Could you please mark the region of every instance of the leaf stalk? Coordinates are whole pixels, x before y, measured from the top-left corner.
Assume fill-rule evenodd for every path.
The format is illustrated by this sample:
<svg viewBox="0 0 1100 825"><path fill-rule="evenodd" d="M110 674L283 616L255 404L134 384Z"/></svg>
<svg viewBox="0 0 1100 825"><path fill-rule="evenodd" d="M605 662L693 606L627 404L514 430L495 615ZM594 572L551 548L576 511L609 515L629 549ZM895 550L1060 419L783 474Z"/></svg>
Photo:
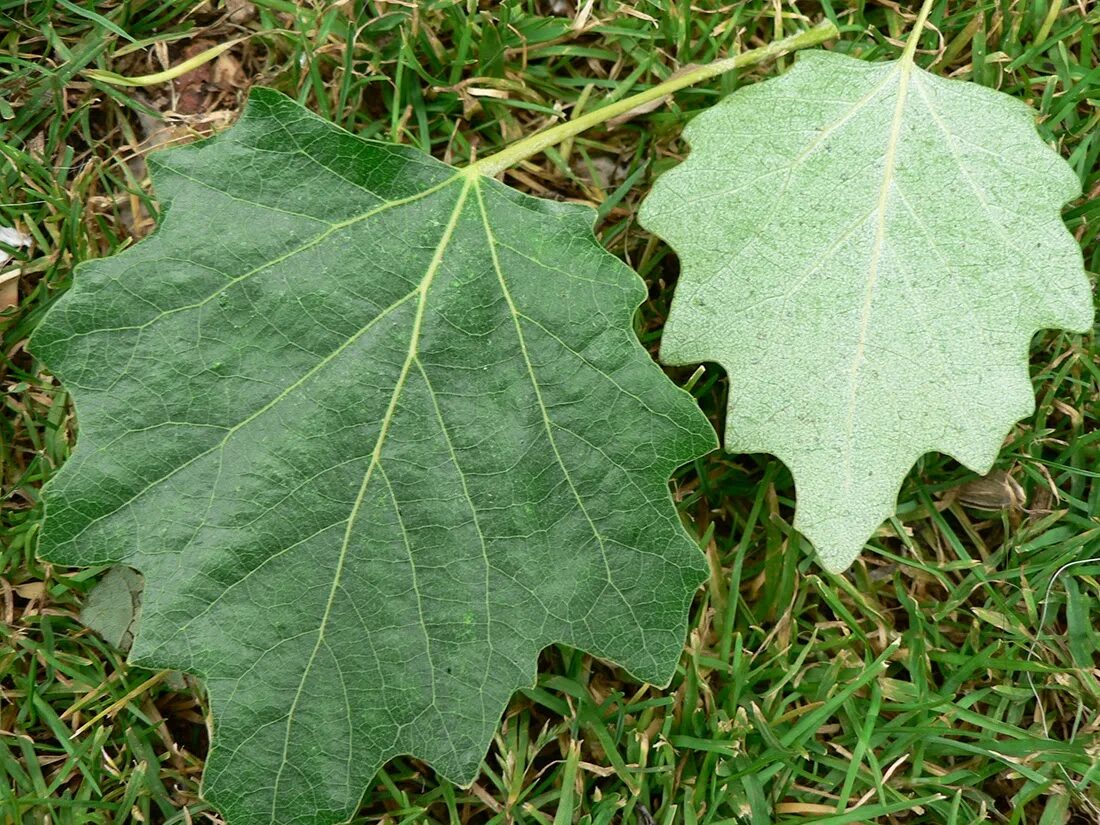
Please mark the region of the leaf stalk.
<svg viewBox="0 0 1100 825"><path fill-rule="evenodd" d="M737 55L694 68L642 92L536 133L469 165L463 170L464 174L494 176L515 165L592 127L628 112L637 107L708 79L736 69L757 64L793 51L814 46L837 36L840 32L832 21L824 21L812 28Z"/></svg>
<svg viewBox="0 0 1100 825"><path fill-rule="evenodd" d="M911 63L914 58L919 39L925 27L931 8L933 4L933 0L924 0L920 9L916 20L906 42L901 58L903 62Z"/></svg>

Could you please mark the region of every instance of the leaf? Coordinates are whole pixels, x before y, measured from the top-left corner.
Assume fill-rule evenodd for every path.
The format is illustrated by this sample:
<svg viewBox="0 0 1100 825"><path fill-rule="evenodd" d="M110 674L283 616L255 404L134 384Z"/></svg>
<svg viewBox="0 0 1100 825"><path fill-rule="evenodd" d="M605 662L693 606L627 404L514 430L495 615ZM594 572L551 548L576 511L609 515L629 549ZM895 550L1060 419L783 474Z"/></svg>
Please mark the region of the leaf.
<svg viewBox="0 0 1100 825"><path fill-rule="evenodd" d="M33 349L73 392L82 429L76 451L49 485L41 556L63 565L126 563L145 575L141 627L130 658L138 664L197 673L206 680L216 728L203 791L232 824L345 822L381 764L395 755L411 753L457 783L471 783L511 692L533 684L538 650L559 641L619 663L641 680L667 684L682 648L687 608L707 566L679 521L666 483L674 467L713 448L714 434L691 398L664 377L632 333L632 315L645 294L639 278L597 244L591 209L532 198L407 148L363 141L317 118L278 93L257 89L238 125L210 141L157 154L149 161L166 214L154 237L115 257L85 265L33 337Z"/></svg>
<svg viewBox="0 0 1100 825"><path fill-rule="evenodd" d="M129 650L140 619L143 583L141 574L125 566L115 566L108 570L88 594L79 615L81 623L98 634L113 646L122 650Z"/></svg>
<svg viewBox="0 0 1100 825"><path fill-rule="evenodd" d="M878 526L894 513L899 486L918 457L934 449L948 454L982 475L989 470L1007 429L1035 406L1027 368L1028 344L1034 331L1051 326L1086 332L1093 321L1090 292L1079 248L1061 221L1059 207L1081 191L1075 174L1035 133L1032 110L1005 95L978 86L936 77L905 60L872 64L824 51L811 51L785 76L740 90L693 120L684 132L693 147L689 160L660 178L641 209L642 224L668 241L681 257L682 273L663 336L661 358L670 365L716 360L731 376L725 447L732 452L772 452L793 471L799 498L795 526L814 543L823 566L834 573L846 569Z"/></svg>

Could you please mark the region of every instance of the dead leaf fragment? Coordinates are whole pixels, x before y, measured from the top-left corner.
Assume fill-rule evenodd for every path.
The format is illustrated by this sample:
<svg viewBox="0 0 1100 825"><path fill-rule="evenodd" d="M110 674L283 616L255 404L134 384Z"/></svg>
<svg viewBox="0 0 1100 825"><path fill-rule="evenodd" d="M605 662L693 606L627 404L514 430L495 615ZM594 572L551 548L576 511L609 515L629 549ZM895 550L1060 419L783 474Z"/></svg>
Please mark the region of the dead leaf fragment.
<svg viewBox="0 0 1100 825"><path fill-rule="evenodd" d="M775 813L780 814L815 815L819 815L836 814L836 806L817 803L795 802L782 802L775 805Z"/></svg>
<svg viewBox="0 0 1100 825"><path fill-rule="evenodd" d="M126 566L115 566L109 570L102 580L90 591L79 616L81 622L114 646L125 652L130 649L140 617L144 577L138 572Z"/></svg>
<svg viewBox="0 0 1100 825"><path fill-rule="evenodd" d="M182 114L195 114L203 111L206 88L213 80L213 68L208 62L203 64L179 76L172 81L177 97L176 111ZM186 61L199 55L216 45L210 40L196 40L184 50L180 62Z"/></svg>
<svg viewBox="0 0 1100 825"><path fill-rule="evenodd" d="M20 269L15 269L0 274L0 311L18 305L18 281L20 273ZM10 247L30 247L34 241L31 237L13 228L0 226L0 242ZM0 248L0 267L2 267L12 258L11 254Z"/></svg>
<svg viewBox="0 0 1100 825"><path fill-rule="evenodd" d="M226 0L226 7L229 21L238 25L249 22L256 16L257 11L255 5L247 0Z"/></svg>
<svg viewBox="0 0 1100 825"><path fill-rule="evenodd" d="M41 581L35 581L12 586L14 590L20 597L29 600L36 600L41 598L45 592L45 583Z"/></svg>
<svg viewBox="0 0 1100 825"><path fill-rule="evenodd" d="M213 68L213 84L221 89L238 88L244 88L247 84L247 79L237 59L231 53L227 52L216 57Z"/></svg>
<svg viewBox="0 0 1100 825"><path fill-rule="evenodd" d="M957 491L957 499L962 505L985 510L1001 510L1022 508L1026 503L1026 495L1022 487L1013 477L1003 470L995 470L985 476L975 479L959 487Z"/></svg>
<svg viewBox="0 0 1100 825"><path fill-rule="evenodd" d="M19 305L19 294L18 290L20 270L15 269L5 273L0 273L0 311Z"/></svg>

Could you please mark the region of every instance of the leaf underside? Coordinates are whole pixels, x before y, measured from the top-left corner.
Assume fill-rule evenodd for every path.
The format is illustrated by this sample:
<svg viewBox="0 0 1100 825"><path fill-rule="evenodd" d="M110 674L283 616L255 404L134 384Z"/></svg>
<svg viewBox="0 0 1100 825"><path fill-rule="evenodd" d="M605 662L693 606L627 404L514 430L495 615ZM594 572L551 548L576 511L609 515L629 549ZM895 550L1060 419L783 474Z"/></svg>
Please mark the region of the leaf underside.
<svg viewBox="0 0 1100 825"><path fill-rule="evenodd" d="M76 451L49 485L41 556L67 565L129 564L145 576L141 626L130 660L199 674L206 682L216 726L203 791L231 823L332 823L348 819L379 766L396 754L414 754L460 785L471 783L511 692L533 683L538 650L558 641L615 661L643 681L667 683L681 651L689 601L705 572L703 557L680 523L666 483L675 467L714 448L714 433L690 397L667 380L636 340L630 322L645 292L638 277L595 242L590 209L531 198L407 148L366 142L320 120L277 92L255 90L238 125L210 141L157 154L149 161L165 216L155 236L118 256L86 264L35 334L32 348L72 391L82 427Z"/></svg>
<svg viewBox="0 0 1100 825"><path fill-rule="evenodd" d="M644 226L669 241L681 259L682 273L663 335L661 357L668 364L718 361L731 376L725 445L732 452L772 452L792 470L798 491L796 527L813 542L823 566L837 573L851 564L868 538L894 512L900 484L917 459L929 450L945 452L979 473L988 472L1007 431L1035 405L1027 368L1029 340L1042 327L1087 332L1094 316L1081 252L1060 218L1060 207L1080 192L1079 181L1066 163L1037 137L1031 109L1000 92L932 75L905 61L870 63L823 51L803 52L794 68L780 78L744 88L695 118L684 132L693 149L687 161L659 179L640 211Z"/></svg>

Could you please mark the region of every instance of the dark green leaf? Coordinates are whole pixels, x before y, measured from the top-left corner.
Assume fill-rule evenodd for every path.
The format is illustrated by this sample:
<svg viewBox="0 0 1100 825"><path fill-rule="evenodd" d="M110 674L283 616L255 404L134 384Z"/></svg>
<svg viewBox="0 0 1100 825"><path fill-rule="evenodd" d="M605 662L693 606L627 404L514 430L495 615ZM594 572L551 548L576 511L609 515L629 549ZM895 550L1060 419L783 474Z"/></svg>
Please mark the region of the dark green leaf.
<svg viewBox="0 0 1100 825"><path fill-rule="evenodd" d="M414 754L457 783L472 782L505 703L516 688L533 684L537 653L556 641L617 661L641 680L667 683L681 650L688 604L707 567L673 507L666 480L676 466L713 448L713 433L690 397L667 381L632 334L631 316L645 295L641 280L595 242L588 208L534 199L406 148L365 142L318 119L280 94L259 90L236 127L210 141L157 155L150 162L166 217L154 237L116 257L86 265L35 335L33 349L73 392L82 429L77 449L49 486L41 555L64 565L127 563L146 576L142 625L130 657L141 664L189 671L205 678L216 725L203 791L231 823L331 823L347 820L380 764L396 754Z"/></svg>

